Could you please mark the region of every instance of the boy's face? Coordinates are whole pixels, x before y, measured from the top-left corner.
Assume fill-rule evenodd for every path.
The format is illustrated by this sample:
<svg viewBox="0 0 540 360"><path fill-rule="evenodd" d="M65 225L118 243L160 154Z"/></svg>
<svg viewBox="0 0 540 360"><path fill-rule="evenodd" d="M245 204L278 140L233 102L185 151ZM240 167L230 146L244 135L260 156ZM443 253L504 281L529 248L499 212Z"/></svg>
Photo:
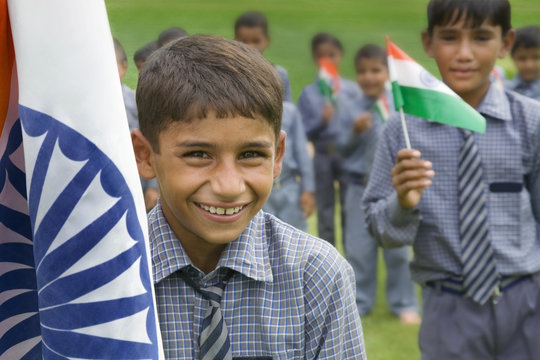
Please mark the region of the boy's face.
<svg viewBox="0 0 540 360"><path fill-rule="evenodd" d="M158 179L163 212L172 229L185 246L189 244L201 249L224 245L236 239L267 200L274 180L280 173L284 149L285 133L282 131L277 142L272 127L263 119L256 120L240 117L217 119L211 114L207 118L189 123L173 123L159 135L159 154L151 151L150 160L153 173Z"/></svg>
<svg viewBox="0 0 540 360"><path fill-rule="evenodd" d="M385 90L385 84L389 77L387 67L382 63L380 59L360 58L355 65L357 81L365 95L372 98L377 98L384 94Z"/></svg>
<svg viewBox="0 0 540 360"><path fill-rule="evenodd" d="M135 61L135 64L139 72L141 71L141 69L145 62L140 60L139 61Z"/></svg>
<svg viewBox="0 0 540 360"><path fill-rule="evenodd" d="M490 74L495 64L497 58L504 58L513 44L515 33L512 29L503 38L501 27L492 25L486 22L477 27L469 27L464 21L465 15L454 25L435 26L432 34L423 31L422 37L424 48L427 54L436 61L443 80L448 86L465 100L469 102L477 102L481 100L489 88L490 84Z"/></svg>
<svg viewBox="0 0 540 360"><path fill-rule="evenodd" d="M128 67L127 61L125 61L117 60L117 66L119 74L120 80L122 82L127 70L127 65Z"/></svg>
<svg viewBox="0 0 540 360"><path fill-rule="evenodd" d="M337 67L340 63L342 59L343 54L341 50L337 47L331 43L325 42L327 43L322 43L317 46L313 54L313 57L316 64L318 64L321 59L325 58L333 62Z"/></svg>
<svg viewBox="0 0 540 360"><path fill-rule="evenodd" d="M520 46L514 52L512 58L522 79L527 82L533 81L539 77L540 73L540 48L536 47L531 47L527 48Z"/></svg>
<svg viewBox="0 0 540 360"><path fill-rule="evenodd" d="M249 46L258 50L262 53L266 48L269 44L269 37L264 32L261 27L250 27L242 26L237 29L235 36L235 40L239 41Z"/></svg>

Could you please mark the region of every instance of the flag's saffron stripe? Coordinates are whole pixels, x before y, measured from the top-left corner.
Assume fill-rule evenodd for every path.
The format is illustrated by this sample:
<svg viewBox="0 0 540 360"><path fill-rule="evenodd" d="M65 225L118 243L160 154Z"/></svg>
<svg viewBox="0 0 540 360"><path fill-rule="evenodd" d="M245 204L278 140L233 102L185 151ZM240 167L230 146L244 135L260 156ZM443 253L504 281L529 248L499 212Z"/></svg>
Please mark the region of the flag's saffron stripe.
<svg viewBox="0 0 540 360"><path fill-rule="evenodd" d="M387 52L387 56L391 56L395 59L404 60L415 62L415 61L402 50L393 43L390 40L388 36L386 38Z"/></svg>
<svg viewBox="0 0 540 360"><path fill-rule="evenodd" d="M463 99L443 93L437 91L405 86L399 86L399 92L403 99L403 109L405 113L457 127L469 129L478 132L485 132L485 121L476 121L480 115L474 113L472 109L463 106ZM395 87L394 82L393 90Z"/></svg>
<svg viewBox="0 0 540 360"><path fill-rule="evenodd" d="M10 93L12 72L14 61L14 52L8 13L7 0L0 0L0 50L0 136L1 136L7 114L10 98Z"/></svg>

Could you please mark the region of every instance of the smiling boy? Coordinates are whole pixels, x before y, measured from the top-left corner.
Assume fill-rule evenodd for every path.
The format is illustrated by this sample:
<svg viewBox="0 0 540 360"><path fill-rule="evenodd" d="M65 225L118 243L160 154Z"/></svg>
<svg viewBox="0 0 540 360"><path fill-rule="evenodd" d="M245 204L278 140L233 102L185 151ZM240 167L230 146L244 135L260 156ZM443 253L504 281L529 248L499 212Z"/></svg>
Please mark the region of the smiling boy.
<svg viewBox="0 0 540 360"><path fill-rule="evenodd" d="M321 358L364 359L362 328L354 301L354 276L350 267L332 246L284 223L260 210L270 193L273 181L280 173L286 134L280 130L282 110L282 89L278 75L260 53L242 44L217 37L199 35L182 39L157 51L142 69L137 90L140 130L131 133L140 174L148 178L157 177L161 199L149 216L149 226L157 304L166 357L170 359L262 359Z"/></svg>
<svg viewBox="0 0 540 360"><path fill-rule="evenodd" d="M510 3L506 0L431 0L428 6L428 29L421 34L426 54L435 59L445 83L486 118L486 133L474 133L410 116L406 119L413 150L406 150L398 116L389 120L379 141L372 173L364 199L369 230L384 247L413 245L414 251L411 273L414 280L423 285L423 318L419 336L422 359L536 359L540 353L540 141L540 104L513 92L502 90L490 81L490 74L497 58L503 58L511 48L515 34L510 25Z"/></svg>

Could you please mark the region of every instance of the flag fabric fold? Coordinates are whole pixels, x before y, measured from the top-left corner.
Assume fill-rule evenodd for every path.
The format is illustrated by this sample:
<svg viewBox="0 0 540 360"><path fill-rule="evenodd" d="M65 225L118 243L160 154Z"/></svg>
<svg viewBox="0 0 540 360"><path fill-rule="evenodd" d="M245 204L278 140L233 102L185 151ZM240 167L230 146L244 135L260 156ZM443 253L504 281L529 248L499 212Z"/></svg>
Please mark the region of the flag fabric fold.
<svg viewBox="0 0 540 360"><path fill-rule="evenodd" d="M152 281L145 210L129 134L110 30L104 1L66 0L1 0L0 21L3 31L0 47L12 50L0 53L0 63L10 65L9 70L0 72L0 121L4 121L0 142L0 359L163 359Z"/></svg>
<svg viewBox="0 0 540 360"><path fill-rule="evenodd" d="M401 107L405 113L433 121L477 132L485 132L486 123L484 117L462 99L446 85L432 75L387 38L387 46L388 64L395 107L398 112Z"/></svg>

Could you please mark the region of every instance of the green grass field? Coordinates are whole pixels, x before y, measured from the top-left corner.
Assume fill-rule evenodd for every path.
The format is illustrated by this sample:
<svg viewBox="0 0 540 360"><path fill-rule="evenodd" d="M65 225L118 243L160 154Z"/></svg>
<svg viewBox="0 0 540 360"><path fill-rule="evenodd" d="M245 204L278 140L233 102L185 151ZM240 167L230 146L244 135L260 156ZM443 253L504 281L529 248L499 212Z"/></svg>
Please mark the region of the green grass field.
<svg viewBox="0 0 540 360"><path fill-rule="evenodd" d="M312 62L309 50L310 39L317 31L327 31L339 36L345 47L345 55L340 71L346 77L353 78L352 58L357 48L368 42L384 45L384 36L388 36L418 62L437 75L436 65L423 52L420 41L420 32L426 25L425 11L427 0L382 0L374 1L340 0L328 1L314 0L142 0L106 0L113 35L124 45L129 59L129 67L124 82L134 88L137 80L137 71L132 60L133 53L144 44L156 39L161 30L171 26L183 26L190 34L203 33L216 34L232 38L234 20L240 13L250 10L261 10L268 16L270 24L271 45L264 54L268 59L285 67L289 72L294 100L298 97L303 87L314 80L316 70ZM418 327L401 325L388 312L384 298L384 268L379 266L379 287L377 304L373 314L363 319L364 332L369 360L418 359L417 339ZM537 23L540 16L540 0L510 0L513 8L513 25L517 27ZM511 75L514 71L510 59L504 59L499 62ZM309 222L310 231L315 232L316 219L312 216Z"/></svg>

